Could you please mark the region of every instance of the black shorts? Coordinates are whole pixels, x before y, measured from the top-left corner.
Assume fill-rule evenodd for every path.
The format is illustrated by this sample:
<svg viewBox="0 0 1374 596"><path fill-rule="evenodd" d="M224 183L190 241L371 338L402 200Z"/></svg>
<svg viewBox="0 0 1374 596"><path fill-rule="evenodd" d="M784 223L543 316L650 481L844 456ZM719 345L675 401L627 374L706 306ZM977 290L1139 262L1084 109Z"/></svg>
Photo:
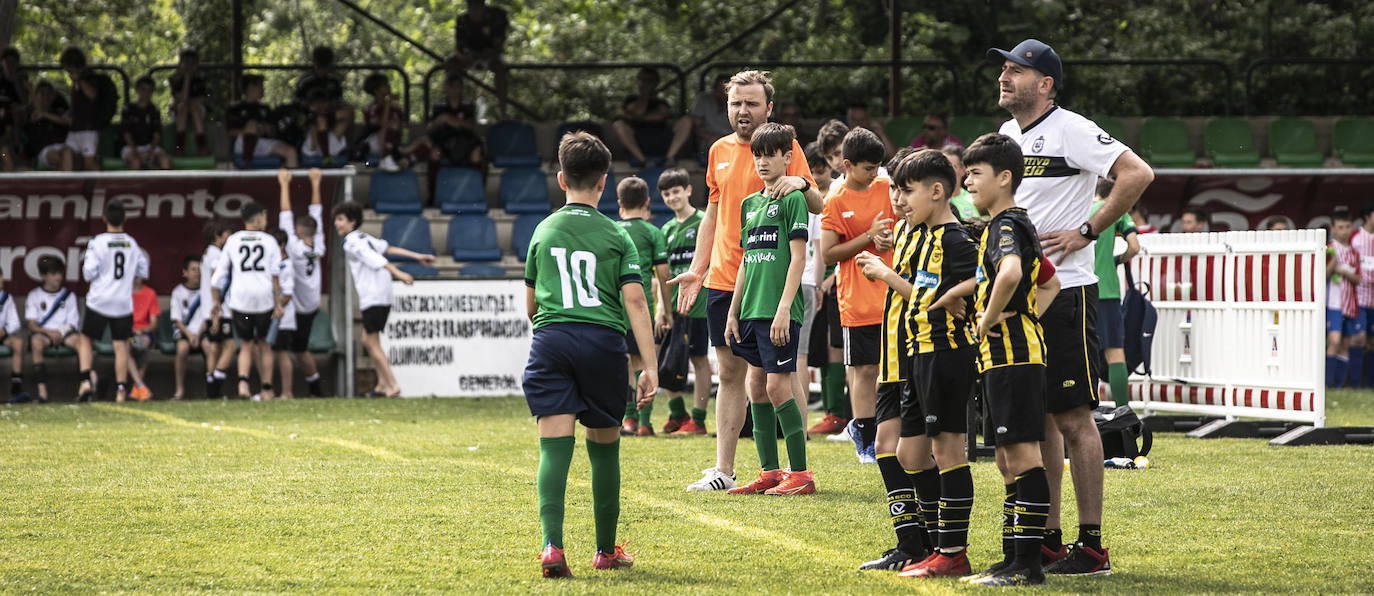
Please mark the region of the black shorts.
<svg viewBox="0 0 1374 596"><path fill-rule="evenodd" d="M728 347L724 338L725 327L729 312L730 306L733 296L733 292L707 288L707 315L709 339L711 347Z"/></svg>
<svg viewBox="0 0 1374 596"><path fill-rule="evenodd" d="M962 348L938 351L916 355L909 378L913 395L924 415L922 422L924 435L934 437L943 432L967 433L967 408L977 377L977 366L978 348L971 346Z"/></svg>
<svg viewBox="0 0 1374 596"><path fill-rule="evenodd" d="M277 328L275 337L271 345L272 351L290 351L294 343L294 339L297 334L296 330L286 330Z"/></svg>
<svg viewBox="0 0 1374 596"><path fill-rule="evenodd" d="M811 330L810 337L803 339L810 342L808 353L808 366L819 367L828 364L828 360L830 344L830 332L829 311L835 307L831 303L832 299L826 295L819 304Z"/></svg>
<svg viewBox="0 0 1374 596"><path fill-rule="evenodd" d="M245 342L267 340L273 321L270 311L258 313L248 313L236 311L231 311L234 334L240 341Z"/></svg>
<svg viewBox="0 0 1374 596"><path fill-rule="evenodd" d="M133 335L132 315L127 315L120 317L108 317L88 307L82 321L81 333L91 339L97 341L101 340L107 328L110 332L110 338L115 341L129 340Z"/></svg>
<svg viewBox="0 0 1374 596"><path fill-rule="evenodd" d="M858 327L843 327L842 330L845 366L854 366L877 365L880 357L881 339L882 329L880 324Z"/></svg>
<svg viewBox="0 0 1374 596"><path fill-rule="evenodd" d="M829 340L830 347L839 348L844 348L843 337L843 328L840 317L836 288L832 286L831 290L825 293L823 299L822 303L826 313L826 325L828 326Z"/></svg>
<svg viewBox="0 0 1374 596"><path fill-rule="evenodd" d="M625 353L630 356L638 356L639 354L638 346L632 330L628 324L627 324L625 336L624 338L626 346Z"/></svg>
<svg viewBox="0 0 1374 596"><path fill-rule="evenodd" d="M799 342L800 324L794 321L789 321L789 341L781 346L773 345L771 338L772 319L750 319L739 322L739 330L740 340L730 346L732 353L745 360L752 366L761 368L767 373L791 373L796 371L797 346Z"/></svg>
<svg viewBox="0 0 1374 596"><path fill-rule="evenodd" d="M306 313L296 312L296 325L297 329L291 335L291 342L289 346L290 351L296 353L306 352L309 347L309 343L315 317L319 310Z"/></svg>
<svg viewBox="0 0 1374 596"><path fill-rule="evenodd" d="M1001 366L985 371L982 375L984 398L993 431L990 440L995 446L1004 446L1017 443L1043 441L1045 436L1044 366L1034 364Z"/></svg>
<svg viewBox="0 0 1374 596"><path fill-rule="evenodd" d="M207 321L208 332L203 336L213 343L228 341L233 340L233 327L230 318L221 317L218 327L212 325Z"/></svg>
<svg viewBox="0 0 1374 596"><path fill-rule="evenodd" d="M1101 349L1124 349L1124 315L1120 299L1105 298L1098 300L1097 318L1096 325L1098 341Z"/></svg>
<svg viewBox="0 0 1374 596"><path fill-rule="evenodd" d="M893 419L900 419L900 437L915 437L924 435L924 431L922 411L919 404L912 396L910 384L906 381L878 383L875 407L875 420L879 423Z"/></svg>
<svg viewBox="0 0 1374 596"><path fill-rule="evenodd" d="M362 320L365 333L380 333L385 329L391 307L389 306L373 306L362 311Z"/></svg>
<svg viewBox="0 0 1374 596"><path fill-rule="evenodd" d="M706 356L709 349L709 333L708 322L706 318L689 318L687 326L688 348L688 352L689 356Z"/></svg>
<svg viewBox="0 0 1374 596"><path fill-rule="evenodd" d="M523 388L531 414L535 416L574 414L583 425L590 428L618 427L626 411L629 380L623 335L612 329L601 325L572 323L553 323L534 331L529 358L523 377Z"/></svg>
<svg viewBox="0 0 1374 596"><path fill-rule="evenodd" d="M1095 408L1098 404L1097 383L1099 376L1098 338L1096 329L1097 289L1096 284L1061 290L1053 302L1040 318L1046 350L1045 377L1045 399L1048 412L1057 414L1081 407Z"/></svg>

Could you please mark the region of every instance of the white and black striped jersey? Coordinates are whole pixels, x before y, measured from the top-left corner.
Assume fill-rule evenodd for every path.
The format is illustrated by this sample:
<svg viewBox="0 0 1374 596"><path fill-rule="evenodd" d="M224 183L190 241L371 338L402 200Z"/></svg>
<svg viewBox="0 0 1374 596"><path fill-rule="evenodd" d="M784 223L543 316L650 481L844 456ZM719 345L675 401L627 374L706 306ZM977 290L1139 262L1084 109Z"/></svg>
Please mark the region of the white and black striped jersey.
<svg viewBox="0 0 1374 596"><path fill-rule="evenodd" d="M27 297L25 309L25 319L37 322L41 328L66 332L77 329L81 321L77 304L79 298L75 293L61 287L55 292L48 292L40 286L32 290ZM65 299L61 298L65 294Z"/></svg>
<svg viewBox="0 0 1374 596"><path fill-rule="evenodd" d="M0 290L0 326L8 336L17 332L20 327L16 303L18 299L3 290Z"/></svg>
<svg viewBox="0 0 1374 596"><path fill-rule="evenodd" d="M204 323L209 317L209 312L212 303L203 301L200 289L189 289L183 284L178 284L172 291L170 297L170 317L175 321L179 321L193 333L200 333Z"/></svg>

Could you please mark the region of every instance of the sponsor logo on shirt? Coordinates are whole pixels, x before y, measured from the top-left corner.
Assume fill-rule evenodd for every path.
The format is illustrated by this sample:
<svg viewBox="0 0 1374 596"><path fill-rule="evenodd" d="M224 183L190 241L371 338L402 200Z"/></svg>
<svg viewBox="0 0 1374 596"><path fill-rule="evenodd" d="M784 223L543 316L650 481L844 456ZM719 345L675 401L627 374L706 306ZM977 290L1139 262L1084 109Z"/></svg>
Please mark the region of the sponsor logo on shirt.
<svg viewBox="0 0 1374 596"><path fill-rule="evenodd" d="M975 281L980 284L987 280L982 265L977 265L975 272Z"/></svg>
<svg viewBox="0 0 1374 596"><path fill-rule="evenodd" d="M845 211L840 214L844 218L850 218L856 213L853 211Z"/></svg>
<svg viewBox="0 0 1374 596"><path fill-rule="evenodd" d="M716 164L716 170L722 170L728 167L731 164L728 162L720 162Z"/></svg>
<svg viewBox="0 0 1374 596"><path fill-rule="evenodd" d="M938 285L938 276L925 270L919 270L914 273L912 283L915 287L927 289L935 289Z"/></svg>
<svg viewBox="0 0 1374 596"><path fill-rule="evenodd" d="M777 249L779 233L777 226L759 226L749 230L746 239L746 250Z"/></svg>

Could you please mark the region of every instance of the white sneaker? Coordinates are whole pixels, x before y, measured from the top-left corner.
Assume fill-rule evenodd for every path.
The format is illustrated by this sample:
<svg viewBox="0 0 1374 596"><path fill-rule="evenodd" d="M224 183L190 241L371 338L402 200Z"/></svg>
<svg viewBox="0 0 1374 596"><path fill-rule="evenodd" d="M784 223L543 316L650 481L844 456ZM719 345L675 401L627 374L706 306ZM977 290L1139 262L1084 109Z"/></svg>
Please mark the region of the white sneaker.
<svg viewBox="0 0 1374 596"><path fill-rule="evenodd" d="M703 477L699 480L689 485L686 489L687 492L710 491L719 491L731 489L736 486L736 480L734 475L723 475L715 466L702 471Z"/></svg>
<svg viewBox="0 0 1374 596"><path fill-rule="evenodd" d="M827 441L843 441L847 442L851 441L848 424L847 426L837 433L836 434L828 435L826 438Z"/></svg>
<svg viewBox="0 0 1374 596"><path fill-rule="evenodd" d="M396 172L401 169L392 156L389 155L384 157L379 163L378 168L387 172Z"/></svg>

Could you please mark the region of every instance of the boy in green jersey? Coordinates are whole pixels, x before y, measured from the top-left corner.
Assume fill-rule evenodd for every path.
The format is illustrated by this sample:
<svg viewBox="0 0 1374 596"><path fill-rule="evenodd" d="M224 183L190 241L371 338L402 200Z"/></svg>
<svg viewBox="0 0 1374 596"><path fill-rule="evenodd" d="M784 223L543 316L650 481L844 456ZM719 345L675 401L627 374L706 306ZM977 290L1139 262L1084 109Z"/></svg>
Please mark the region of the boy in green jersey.
<svg viewBox="0 0 1374 596"><path fill-rule="evenodd" d="M638 380L638 404L650 404L657 389L657 369L648 308L641 279L637 253L629 235L596 209L611 159L610 151L596 138L580 131L563 136L559 149L559 184L567 193L567 204L540 223L533 234L526 262L527 310L532 322L533 336L529 360L523 378L523 388L531 414L537 417L540 445L537 491L544 548L540 558L544 578L570 577L562 537L566 484L574 447L575 421L586 427L586 445L590 462L592 499L597 551L592 564L597 570L630 567L634 561L615 541L619 510L619 422L624 414L627 379L625 332L631 328L646 365Z"/></svg>
<svg viewBox="0 0 1374 596"><path fill-rule="evenodd" d="M711 370L708 356L709 338L706 314L706 297L704 287L686 318L688 352L693 372L693 403L689 418L680 392L664 390L669 398L670 416L662 432L683 436L706 435L705 417L711 388ZM672 168L663 172L658 179L658 187L665 204L674 212L674 217L663 225L662 229L668 252L668 265L670 277L676 277L688 269L695 254L698 229L703 216L690 202L692 188L687 171L681 168ZM674 284L668 291L668 305L677 304L679 288ZM671 326L671 322L666 328L661 327L657 330L663 335ZM683 316L672 312L674 318Z"/></svg>
<svg viewBox="0 0 1374 596"><path fill-rule="evenodd" d="M1139 252L1136 226L1128 213L1124 214L1108 228L1099 232L1099 236L1094 242L1094 266L1098 281L1098 309L1097 332L1106 365L1111 396L1117 406L1126 405L1128 401L1128 371L1124 354L1125 334L1124 314L1121 302L1121 289L1117 271L1118 265L1125 264ZM1089 218L1104 204L1114 185L1112 180L1101 178L1097 183L1094 199L1089 212ZM1121 255L1114 255L1115 239L1118 235L1125 240L1127 247Z"/></svg>
<svg viewBox="0 0 1374 596"><path fill-rule="evenodd" d="M637 251L643 290L648 300L648 310L652 318L656 305L666 304L660 294L664 289L668 278L667 253L664 237L661 231L648 221L650 217L648 187L643 179L632 176L622 180L617 186L620 220L616 224L628 234ZM625 436L653 436L654 432L651 423L652 404L635 409L636 398L633 386L627 386L627 413L622 425L621 434ZM633 331L627 331L627 352L629 356L629 372L631 382L636 372L644 368L644 362L637 348ZM656 318L659 328L670 321L667 309L663 307ZM659 284L653 284L656 276Z"/></svg>
<svg viewBox="0 0 1374 596"><path fill-rule="evenodd" d="M756 480L727 491L731 494L802 495L816 492L812 472L807 468L804 419L793 395L791 376L796 369L796 359L804 302L799 292L809 228L804 194L797 190L777 199L765 196L761 190L744 199L740 208L740 244L744 250L724 332L731 351L765 373L752 370L748 376L754 439L762 468ZM756 171L766 188L783 175L792 157L793 128L769 122L753 133L750 143ZM779 468L776 426L782 427L791 468L785 472Z"/></svg>

